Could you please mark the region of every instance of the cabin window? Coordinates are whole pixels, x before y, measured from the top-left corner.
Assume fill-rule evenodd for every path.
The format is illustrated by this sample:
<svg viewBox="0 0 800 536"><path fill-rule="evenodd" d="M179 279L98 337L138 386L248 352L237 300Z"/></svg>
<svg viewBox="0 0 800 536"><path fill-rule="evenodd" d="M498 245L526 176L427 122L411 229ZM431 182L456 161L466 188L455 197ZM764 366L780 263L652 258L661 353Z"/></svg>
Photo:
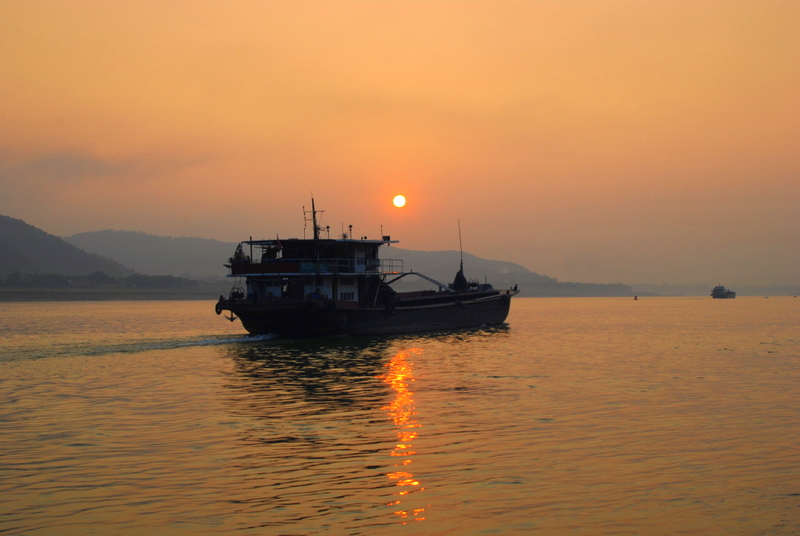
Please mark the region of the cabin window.
<svg viewBox="0 0 800 536"><path fill-rule="evenodd" d="M340 300L345 301L355 301L355 293L351 291L347 291L349 292L341 292L339 296Z"/></svg>

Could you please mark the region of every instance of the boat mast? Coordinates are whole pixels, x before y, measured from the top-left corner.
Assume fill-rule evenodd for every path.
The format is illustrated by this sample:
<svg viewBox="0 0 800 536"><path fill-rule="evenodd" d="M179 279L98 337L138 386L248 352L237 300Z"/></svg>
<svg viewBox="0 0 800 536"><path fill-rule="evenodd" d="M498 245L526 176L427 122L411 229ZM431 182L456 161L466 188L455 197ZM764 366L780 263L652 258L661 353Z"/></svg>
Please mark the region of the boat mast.
<svg viewBox="0 0 800 536"><path fill-rule="evenodd" d="M304 239L305 237L305 230L309 221L308 214L311 213L311 220L313 227L313 240L319 240L319 233L321 229L318 223L317 216L317 212L315 206L315 201L312 195L312 211L307 211L303 206L304 224ZM318 212L324 212L323 210Z"/></svg>
<svg viewBox="0 0 800 536"><path fill-rule="evenodd" d="M317 221L315 206L314 198L312 196L312 212L313 232L313 236L314 240L319 240L319 229Z"/></svg>

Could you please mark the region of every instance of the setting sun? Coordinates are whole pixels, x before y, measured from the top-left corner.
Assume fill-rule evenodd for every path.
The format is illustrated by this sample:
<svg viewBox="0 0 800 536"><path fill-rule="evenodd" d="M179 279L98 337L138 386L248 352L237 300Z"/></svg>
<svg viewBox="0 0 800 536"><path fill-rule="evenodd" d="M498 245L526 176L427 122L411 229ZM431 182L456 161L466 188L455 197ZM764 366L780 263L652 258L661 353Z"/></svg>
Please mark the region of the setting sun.
<svg viewBox="0 0 800 536"><path fill-rule="evenodd" d="M402 195L398 195L393 198L393 202L394 206L398 207L403 207L406 203L406 198Z"/></svg>

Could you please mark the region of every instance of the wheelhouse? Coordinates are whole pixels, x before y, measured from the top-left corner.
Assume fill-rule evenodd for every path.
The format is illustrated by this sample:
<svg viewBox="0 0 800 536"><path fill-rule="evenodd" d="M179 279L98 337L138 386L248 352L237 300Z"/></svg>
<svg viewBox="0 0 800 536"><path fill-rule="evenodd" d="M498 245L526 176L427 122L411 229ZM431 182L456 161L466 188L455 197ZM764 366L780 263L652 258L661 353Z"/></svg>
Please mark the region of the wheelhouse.
<svg viewBox="0 0 800 536"><path fill-rule="evenodd" d="M382 289L386 291L383 281L387 275L397 275L403 272L402 260L379 259L379 248L383 245L397 242L386 236L379 240L342 238L338 239L291 239L249 240L241 243L227 266L232 277L244 278L244 285L235 285L240 297L255 301L286 299L294 300L313 299L333 300L344 306L351 305L367 306L375 302Z"/></svg>

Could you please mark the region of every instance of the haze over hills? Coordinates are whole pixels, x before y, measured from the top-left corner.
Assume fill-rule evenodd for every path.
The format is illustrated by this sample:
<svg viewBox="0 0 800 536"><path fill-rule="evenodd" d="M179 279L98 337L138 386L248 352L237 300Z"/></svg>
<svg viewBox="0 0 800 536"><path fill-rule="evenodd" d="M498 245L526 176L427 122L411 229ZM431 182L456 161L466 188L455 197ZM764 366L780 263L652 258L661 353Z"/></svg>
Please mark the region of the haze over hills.
<svg viewBox="0 0 800 536"><path fill-rule="evenodd" d="M79 233L64 239L86 251L114 259L139 273L154 275L169 274L187 277L203 278L224 276L228 271L223 266L234 252L238 244L200 238L155 236L140 232L108 230L104 231ZM451 280L459 268L460 254L456 251L444 251L430 252L406 250L394 247L384 247L381 257L402 260L406 269L417 271L444 282ZM517 264L500 261L491 261L465 253L465 271L468 277L482 280L486 278L495 285L499 284L498 278L509 281L511 286L521 278L541 283L556 283L555 279L534 273Z"/></svg>
<svg viewBox="0 0 800 536"><path fill-rule="evenodd" d="M223 279L227 272L224 265L235 250L238 243L228 243L205 238L156 236L140 232L111 230L81 233L65 238L57 237L17 219L0 215L0 276L6 277L13 272L68 275L88 275L99 271L111 277L128 276L133 273L155 276L170 275L203 279ZM500 289L519 285L527 295L570 295L577 293L591 295L627 295L631 289L623 285L591 285L560 283L556 279L534 273L515 263L487 260L464 252L465 272L468 278L488 281ZM423 273L444 283L451 282L459 266L461 255L456 251L417 251L385 247L382 257L403 260L405 268ZM420 284L418 279L408 278L408 283ZM533 288L539 288L536 293L531 294Z"/></svg>
<svg viewBox="0 0 800 536"><path fill-rule="evenodd" d="M174 275L183 277L204 278L224 276L227 272L223 265L233 253L238 243L229 243L205 238L155 236L141 232L105 230L94 232L85 232L63 238L68 242L84 250L113 259L139 273L150 275Z"/></svg>
<svg viewBox="0 0 800 536"><path fill-rule="evenodd" d="M140 232L104 230L104 231L79 233L64 239L86 251L110 258L142 274L155 275L169 274L178 276L205 279L220 279L228 272L224 265L235 250L239 242L225 242L204 238L156 236ZM502 261L484 259L468 253L463 253L465 274L468 278L491 282L496 288L508 288L518 284L522 296L600 296L667 295L707 295L715 282L692 285L618 284L597 284L566 282L533 272L518 264ZM402 259L405 269L420 272L443 283L451 283L460 263L460 253L456 251L417 251L388 246L381 250L382 259ZM793 294L800 292L800 288L785 285L770 287L736 287L740 295ZM399 282L398 289L420 281L409 277L407 283Z"/></svg>
<svg viewBox="0 0 800 536"><path fill-rule="evenodd" d="M106 230L95 232L84 232L64 239L85 250L114 259L140 273L152 275L172 274L184 277L207 278L219 278L228 273L224 265L233 254L238 244L200 238L155 236L139 232ZM613 285L570 283L563 283L553 278L537 274L517 264L484 259L464 252L465 275L469 278L492 283L496 288L507 288L517 285L522 289L522 295L553 296L623 296L632 295L631 287L621 284ZM460 253L456 251L414 251L389 246L382 249L381 256L385 259L398 259L403 261L405 269L420 272L443 283L451 283L460 264ZM416 284L418 288L421 280L409 277L398 283L398 289Z"/></svg>
<svg viewBox="0 0 800 536"><path fill-rule="evenodd" d="M14 272L72 275L87 275L100 272L113 277L128 276L133 273L151 276L174 276L221 282L228 271L224 266L239 244L203 238L155 236L141 232L111 230L81 233L65 238L57 237L17 219L0 215L0 276L5 277ZM489 282L498 288L508 288L518 284L522 296L601 296L664 295L706 295L713 285L699 284L694 286L658 285L595 284L561 282L554 278L538 274L514 263L484 259L468 253L463 253L466 278ZM382 249L381 258L402 260L405 268L422 273L443 283L451 283L459 266L461 255L458 251L416 251L387 246ZM741 295L800 294L800 288L788 286L766 288L734 288ZM398 283L400 288L420 282L417 278L410 277Z"/></svg>

